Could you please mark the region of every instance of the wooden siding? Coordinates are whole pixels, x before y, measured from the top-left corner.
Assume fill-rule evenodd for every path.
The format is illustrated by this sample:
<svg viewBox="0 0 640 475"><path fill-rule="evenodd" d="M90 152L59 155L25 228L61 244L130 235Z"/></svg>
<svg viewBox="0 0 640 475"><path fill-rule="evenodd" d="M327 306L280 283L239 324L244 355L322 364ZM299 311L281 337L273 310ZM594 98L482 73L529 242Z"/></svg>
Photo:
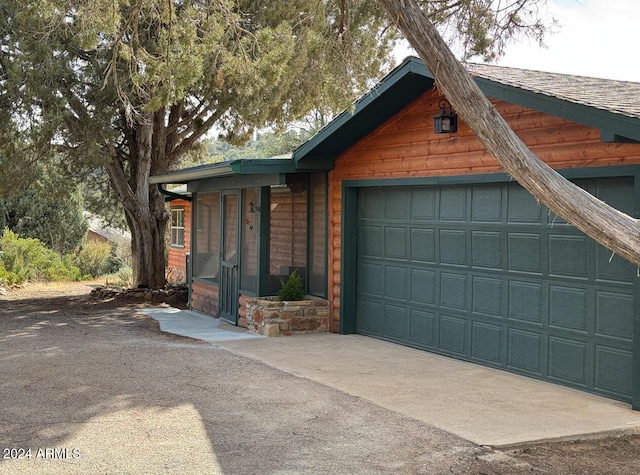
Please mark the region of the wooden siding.
<svg viewBox="0 0 640 475"><path fill-rule="evenodd" d="M192 280L191 303L191 309L210 315L217 318L219 315L219 310L218 301L219 291L218 286L208 284L204 282Z"/></svg>
<svg viewBox="0 0 640 475"><path fill-rule="evenodd" d="M184 208L184 248L173 247L169 245L167 264L167 280L170 282L182 282L186 281L186 253L190 251L191 208L191 202L184 200L175 200L170 203L171 209L180 208ZM168 231L171 232L170 223Z"/></svg>
<svg viewBox="0 0 640 475"><path fill-rule="evenodd" d="M433 133L433 117L438 111L439 96L434 89L419 98L398 114L337 158L335 169L329 173L329 210L328 289L332 320L331 331L339 332L342 181L347 180L362 180L499 173L504 171L463 121L459 117L458 132L452 135L437 135ZM495 107L529 148L553 168L560 169L640 164L640 144L601 143L598 130L502 101L493 100Z"/></svg>
<svg viewBox="0 0 640 475"><path fill-rule="evenodd" d="M200 281L195 280L192 282L191 305L192 309L217 318L219 317L219 286L213 285ZM247 313L247 300L253 298L244 294L239 294L238 322L238 326L248 328L246 317Z"/></svg>

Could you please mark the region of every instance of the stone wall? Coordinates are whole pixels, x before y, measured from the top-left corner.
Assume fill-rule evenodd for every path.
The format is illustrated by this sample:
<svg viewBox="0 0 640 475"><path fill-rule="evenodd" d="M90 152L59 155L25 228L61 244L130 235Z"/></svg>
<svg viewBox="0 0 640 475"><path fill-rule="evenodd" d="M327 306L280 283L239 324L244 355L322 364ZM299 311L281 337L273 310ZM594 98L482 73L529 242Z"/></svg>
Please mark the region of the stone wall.
<svg viewBox="0 0 640 475"><path fill-rule="evenodd" d="M246 301L246 319L249 332L267 336L284 336L311 333L321 333L329 330L329 308L327 300L315 297L309 297L305 300L297 301L281 301L274 297L265 297L261 298L249 297Z"/></svg>

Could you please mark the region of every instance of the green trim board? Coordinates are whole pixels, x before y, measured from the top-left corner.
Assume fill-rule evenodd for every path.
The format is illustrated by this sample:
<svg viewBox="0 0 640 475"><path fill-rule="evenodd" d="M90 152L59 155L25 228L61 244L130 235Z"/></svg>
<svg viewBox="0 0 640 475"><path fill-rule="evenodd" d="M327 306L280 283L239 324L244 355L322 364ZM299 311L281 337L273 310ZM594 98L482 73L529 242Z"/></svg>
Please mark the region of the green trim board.
<svg viewBox="0 0 640 475"><path fill-rule="evenodd" d="M255 175L236 175L218 178L209 178L187 183L187 189L191 192L205 192L222 191L228 189L239 189L286 184L286 174L257 174Z"/></svg>
<svg viewBox="0 0 640 475"><path fill-rule="evenodd" d="M357 218L359 193L363 189L380 189L407 186L421 187L425 185L446 190L461 189L460 185L478 185L505 184L510 181L508 176L504 174L493 174L489 175L456 177L436 177L423 179L391 180L356 180L343 182L342 193L343 198L342 211L341 285L340 322L340 333L354 333L358 330L356 321L357 309L358 262L357 258L358 244L359 222ZM627 369L632 375L631 388L621 391L603 389L597 386L594 390L593 382L589 383L580 381L565 381L563 372L567 369L559 365L557 357L545 351L556 351L558 356L564 352L578 352L579 344L564 344L569 341L560 330L550 336L549 349L544 351L540 358L548 358L555 357L556 361L544 375L535 374L535 371L528 372L516 368L514 372L519 372L543 379L558 382L563 384L588 390L611 397L631 402L633 409L640 410L640 304L639 283L634 271L632 289L633 301L625 304L633 308L633 338L621 347L623 352L632 353L632 358L627 360ZM636 216L640 207L640 185L638 167L630 166L590 169L564 170L563 174L574 179L607 179L621 177L633 177L633 208ZM558 222L551 227L551 232L555 235L547 239L553 239L554 246L561 246L575 238L571 232L566 236L567 242L563 241L563 233L568 232L569 228L564 232L563 220L557 218ZM588 361L590 366L585 366L585 374L595 371L599 371L600 382L608 377L602 375L604 365L595 367L592 358L609 358L616 353L607 350L594 354L589 352ZM493 322L475 322L473 326L474 335L482 335L487 340L491 338L497 327L493 326ZM472 271L474 281L485 286L505 277L498 275L475 275ZM455 312L449 312L448 316L443 319L442 325L459 325L461 321L459 317L455 317ZM531 335L524 330L512 326L508 337L515 339ZM612 295L612 290L606 287L611 285L605 282L602 289L595 288L595 292L600 292L604 295L603 302ZM562 292L563 281L561 279L553 285L560 289L558 296ZM596 335L593 345L605 344L602 339ZM594 288L587 286L586 282L577 286L582 286L590 292L594 292ZM447 351L442 353L468 360L465 356L457 356ZM629 323L624 323L625 334L628 334ZM504 347L500 350L504 356L508 350ZM496 363L488 362L490 366L501 367ZM479 229L479 234L483 234L488 230ZM537 282L538 277L532 276L532 282ZM592 269L594 262L588 262L588 266ZM454 239L457 231L450 231ZM484 304L493 304L491 299ZM599 260L604 255L601 251ZM527 276L520 280L527 281ZM458 342L450 342L452 346ZM555 234L560 233L560 239ZM548 300L544 307L550 304ZM574 368L570 371L578 371ZM503 369L512 370L508 367ZM451 274L458 272L454 270ZM399 307L394 312L399 311Z"/></svg>
<svg viewBox="0 0 640 475"><path fill-rule="evenodd" d="M354 104L353 111L344 111L322 129L317 134L294 151L293 157L297 168L314 168L317 160L325 165L329 161L333 165L333 160L341 153L354 143L363 138L381 124L385 122L431 88L435 83L426 70L423 63L416 58L407 58L401 65L392 71Z"/></svg>
<svg viewBox="0 0 640 475"><path fill-rule="evenodd" d="M293 160L289 158L259 158L257 159L244 159L201 165L150 177L150 184L189 183L209 179L218 179L240 175L261 175L291 173L296 172L295 166Z"/></svg>

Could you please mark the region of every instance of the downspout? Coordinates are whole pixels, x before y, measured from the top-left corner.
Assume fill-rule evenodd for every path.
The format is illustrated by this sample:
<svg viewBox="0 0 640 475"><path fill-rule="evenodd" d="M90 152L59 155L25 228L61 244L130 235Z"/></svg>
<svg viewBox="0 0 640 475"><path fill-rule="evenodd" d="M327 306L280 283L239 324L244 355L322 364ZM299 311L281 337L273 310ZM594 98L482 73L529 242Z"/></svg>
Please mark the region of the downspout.
<svg viewBox="0 0 640 475"><path fill-rule="evenodd" d="M169 197L169 199L164 200L167 201L171 201L175 199L180 199L185 200L190 202L192 201L192 197L187 195L184 195L172 192L163 188L163 184L160 183L156 184L157 188L157 190L163 195Z"/></svg>

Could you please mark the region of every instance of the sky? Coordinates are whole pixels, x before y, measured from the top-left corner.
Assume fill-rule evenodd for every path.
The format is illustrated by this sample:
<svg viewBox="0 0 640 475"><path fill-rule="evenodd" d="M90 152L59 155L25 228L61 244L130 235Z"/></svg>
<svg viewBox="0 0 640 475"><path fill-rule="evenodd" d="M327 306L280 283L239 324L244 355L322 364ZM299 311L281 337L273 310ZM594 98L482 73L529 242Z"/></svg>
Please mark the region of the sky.
<svg viewBox="0 0 640 475"><path fill-rule="evenodd" d="M532 41L524 40L506 47L506 54L495 64L519 68L628 81L640 82L640 55L638 51L640 44L640 0L547 0L548 15L558 20L558 26L545 37L546 48L542 48ZM400 55L402 60L407 54L416 54L404 49Z"/></svg>
<svg viewBox="0 0 640 475"><path fill-rule="evenodd" d="M505 55L497 64L528 69L640 82L640 57L637 51L640 41L640 0L548 0L547 5L550 15L556 18L559 23L558 32L548 35L545 41L547 48L543 49L534 43L524 42L509 46Z"/></svg>

